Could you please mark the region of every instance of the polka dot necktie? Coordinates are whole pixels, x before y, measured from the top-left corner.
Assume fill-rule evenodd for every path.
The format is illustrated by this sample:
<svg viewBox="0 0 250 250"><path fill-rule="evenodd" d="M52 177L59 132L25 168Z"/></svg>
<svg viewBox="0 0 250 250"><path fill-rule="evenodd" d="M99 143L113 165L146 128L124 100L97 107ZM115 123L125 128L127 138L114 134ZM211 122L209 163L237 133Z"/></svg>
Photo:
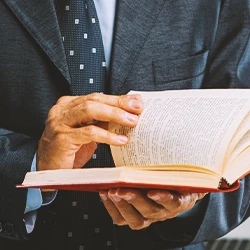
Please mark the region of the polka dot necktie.
<svg viewBox="0 0 250 250"><path fill-rule="evenodd" d="M73 95L85 95L94 92L105 92L106 76L106 64L101 32L98 18L93 0L56 0L55 5L62 37L71 78L71 90ZM97 193L66 191L64 194L67 211L67 243L64 250L105 250L103 249L113 250L112 232L113 228L112 221L105 209ZM108 145L99 144L97 149L92 158L84 167L110 167L114 165Z"/></svg>

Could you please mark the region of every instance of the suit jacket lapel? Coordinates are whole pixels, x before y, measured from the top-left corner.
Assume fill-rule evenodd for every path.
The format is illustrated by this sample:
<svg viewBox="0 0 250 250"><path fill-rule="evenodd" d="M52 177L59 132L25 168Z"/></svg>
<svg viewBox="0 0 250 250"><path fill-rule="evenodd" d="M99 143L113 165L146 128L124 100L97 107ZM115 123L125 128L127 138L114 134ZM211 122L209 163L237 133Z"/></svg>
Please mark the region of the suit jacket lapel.
<svg viewBox="0 0 250 250"><path fill-rule="evenodd" d="M56 14L52 0L24 0L20 1L16 0L4 0L12 10L24 26L38 43L45 52L58 68L67 80L70 82L70 77L69 73L65 54L59 27L57 20Z"/></svg>
<svg viewBox="0 0 250 250"><path fill-rule="evenodd" d="M121 87L140 52L141 49L153 26L155 21L159 14L166 0L121 0L118 2L117 11L116 24L114 40L112 60L111 67L110 77L111 83L111 93L117 93Z"/></svg>
<svg viewBox="0 0 250 250"><path fill-rule="evenodd" d="M155 21L161 10L166 0L118 0L116 24L111 66L110 78L111 82L111 90L113 93L117 93L121 87L141 50L146 39L153 26ZM56 14L53 3L53 0L24 0L20 1L16 0L4 0L9 6L24 26L39 44L45 52L58 68L70 84L70 77L67 63Z"/></svg>

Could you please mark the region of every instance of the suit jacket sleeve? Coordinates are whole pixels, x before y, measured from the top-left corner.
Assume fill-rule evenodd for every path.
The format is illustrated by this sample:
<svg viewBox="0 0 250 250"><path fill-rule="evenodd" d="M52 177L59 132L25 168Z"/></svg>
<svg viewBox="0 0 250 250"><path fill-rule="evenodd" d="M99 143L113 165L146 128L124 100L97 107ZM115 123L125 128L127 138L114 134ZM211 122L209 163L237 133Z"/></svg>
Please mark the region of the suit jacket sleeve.
<svg viewBox="0 0 250 250"><path fill-rule="evenodd" d="M36 151L38 138L42 132L43 123L48 110L59 97L69 92L68 88L58 71L50 74L41 74L56 67L47 58L45 54L40 52L29 37L27 33L21 32L12 25L13 33L18 31L24 42L16 41L16 46L27 48L27 44L31 46L28 51L32 56L19 48L19 53L35 66L36 71L29 71L24 63L18 63L17 56L12 65L12 69L15 74L9 71L4 74L6 79L0 78L1 84L6 85L7 92L5 97L0 88L0 103L12 105L12 109L0 107L0 213L0 236L15 239L22 239L27 237L23 218L26 200L26 190L15 190L15 185L22 182L24 176L30 169L33 157ZM250 195L249 176L242 180L240 189L235 192L227 194L209 194L201 201L189 213L170 220L153 224L150 228L139 232L149 232L149 238L153 239L156 245L161 246L157 249L165 248L172 242L174 246L204 241L218 237L230 231L242 222L249 214L249 201ZM206 69L204 88L248 88L250 76L249 16L250 6L249 0L221 0L221 5L217 31L214 37L213 47L209 51L209 56ZM28 103L25 107L30 107L26 110L20 109L15 115L7 116L11 112L15 112L19 107L15 102L15 92L23 92L19 97L18 104L22 104L26 100L20 98L29 96ZM42 117L33 122L32 117L37 115L39 107L39 113ZM3 50L11 40L3 39ZM7 10L3 9L2 13L3 17L7 18ZM24 71L29 73L27 77L20 79ZM7 64L2 63L3 71L7 71ZM12 57L12 53L6 53L6 59ZM37 86L42 87L42 92L38 94ZM32 112L31 103L38 108ZM5 126L4 118L8 118L8 126ZM19 124L15 125L12 120L18 120ZM19 86L30 86L22 90ZM0 7L4 7L1 1ZM13 19L7 19L12 23ZM2 129L7 128L13 131ZM145 233L142 238L145 240ZM12 79L7 81L7 77ZM23 85L19 84L21 80Z"/></svg>
<svg viewBox="0 0 250 250"><path fill-rule="evenodd" d="M215 45L210 57L210 64L208 69L205 83L207 88L250 88L250 0L243 0L241 1L224 1L221 11L221 17L215 42ZM204 218L197 234L194 240L195 242L200 241L213 239L224 235L242 223L250 214L250 175L241 180L241 184L240 189L232 193L218 194L210 194Z"/></svg>
<svg viewBox="0 0 250 250"><path fill-rule="evenodd" d="M20 20L9 6L6 1L0 1L0 32L1 36L0 43L0 129L0 237L18 240L27 239L28 235L25 226L24 215L27 198L27 190L23 189L16 189L14 185L22 183L26 173L30 171L31 164L37 149L38 142L44 129L46 118L50 108L55 104L59 97L70 93L68 84L59 71L57 71L55 66L23 25ZM19 5L8 0L8 4L12 3L17 9L18 14L25 13L27 6L34 1L22 1ZM22 21L29 19L25 14ZM45 6L50 5L50 1L46 1ZM34 19L34 13L29 12ZM29 21L27 26L32 25Z"/></svg>
<svg viewBox="0 0 250 250"><path fill-rule="evenodd" d="M22 182L26 173L30 171L30 167L37 147L37 141L23 134L15 133L6 129L0 128L0 181L0 237L20 239L26 239L26 231L24 221L23 221L26 202L27 190L23 189L16 189L15 185Z"/></svg>
<svg viewBox="0 0 250 250"><path fill-rule="evenodd" d="M154 224L151 229L155 238L155 242L163 246L165 241L169 246L169 242L173 242L173 246L177 246L180 241L193 244L210 240L223 236L243 222L250 214L250 175L241 180L241 186L237 191L230 193L212 193L208 195L201 201L189 213L188 216L182 216L163 222ZM250 0L235 1L225 0L222 4L220 12L220 20L218 24L217 33L214 39L214 48L210 51L204 83L204 88L250 88Z"/></svg>

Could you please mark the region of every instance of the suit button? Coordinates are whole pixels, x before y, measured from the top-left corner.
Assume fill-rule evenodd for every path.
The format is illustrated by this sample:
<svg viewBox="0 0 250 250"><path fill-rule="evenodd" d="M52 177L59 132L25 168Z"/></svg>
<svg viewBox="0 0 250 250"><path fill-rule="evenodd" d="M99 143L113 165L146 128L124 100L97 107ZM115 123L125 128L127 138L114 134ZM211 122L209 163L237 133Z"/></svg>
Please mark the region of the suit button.
<svg viewBox="0 0 250 250"><path fill-rule="evenodd" d="M50 210L51 211L47 211L46 215L45 213L44 223L46 226L51 227L55 226L57 222L57 217L56 213Z"/></svg>
<svg viewBox="0 0 250 250"><path fill-rule="evenodd" d="M13 234L14 230L14 225L12 223L8 222L4 224L4 232L9 235Z"/></svg>

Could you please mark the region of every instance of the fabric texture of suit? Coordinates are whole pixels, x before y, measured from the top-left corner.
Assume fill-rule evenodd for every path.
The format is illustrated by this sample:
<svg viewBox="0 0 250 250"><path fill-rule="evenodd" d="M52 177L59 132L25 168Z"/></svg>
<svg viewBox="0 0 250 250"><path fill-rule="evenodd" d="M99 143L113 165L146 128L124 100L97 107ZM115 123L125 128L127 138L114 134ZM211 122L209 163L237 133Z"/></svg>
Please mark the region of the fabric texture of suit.
<svg viewBox="0 0 250 250"><path fill-rule="evenodd" d="M39 210L35 230L30 236L26 232L23 217L26 201L26 190L16 190L15 185L23 181L25 175L30 169L31 163L37 148L38 141L44 128L48 111L62 95L71 95L69 86L70 78L54 6L52 0L0 0L0 7L0 186L0 249L11 250L23 245L29 250L66 250L67 232L64 220L67 208L64 202L65 192L59 192L58 196L52 204ZM248 0L121 0L117 4L116 21L108 93L113 94L124 94L131 90L155 90L201 88L250 88L250 4ZM200 210L196 211L197 220L179 217L167 221L155 223L145 230L133 231L126 227L118 227L114 225L115 246L117 250L139 249L150 250L177 249L202 249L202 247L194 244L219 237L236 227L250 215L250 177L246 176L241 182L241 187L233 193L209 194L201 202Z"/></svg>

